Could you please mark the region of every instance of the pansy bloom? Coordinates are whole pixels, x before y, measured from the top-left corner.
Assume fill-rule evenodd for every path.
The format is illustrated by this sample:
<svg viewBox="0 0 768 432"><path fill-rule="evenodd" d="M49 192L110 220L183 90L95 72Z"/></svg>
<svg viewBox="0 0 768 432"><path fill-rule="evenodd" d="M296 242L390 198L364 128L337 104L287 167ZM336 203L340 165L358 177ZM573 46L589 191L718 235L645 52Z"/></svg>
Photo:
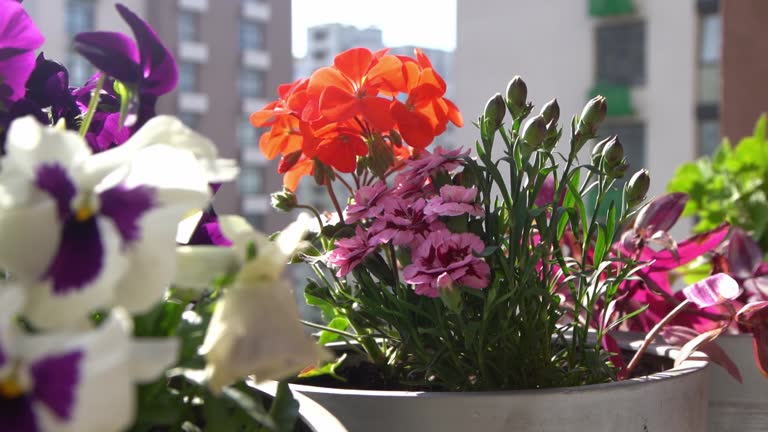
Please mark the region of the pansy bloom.
<svg viewBox="0 0 768 432"><path fill-rule="evenodd" d="M176 224L188 211L205 206L210 196L204 165L190 149L196 145L194 139L179 143L172 133L178 120L157 116L123 146L94 156L84 140L71 131L44 127L31 118L16 119L9 130L6 155L2 160L3 170L0 177L0 228L5 234L5 240L0 247L0 264L28 287L30 300L24 314L37 326L45 328L73 324L84 319L88 311L113 304L122 304L132 311L143 311L160 299L173 273ZM200 146L205 147L206 141L199 139Z"/></svg>

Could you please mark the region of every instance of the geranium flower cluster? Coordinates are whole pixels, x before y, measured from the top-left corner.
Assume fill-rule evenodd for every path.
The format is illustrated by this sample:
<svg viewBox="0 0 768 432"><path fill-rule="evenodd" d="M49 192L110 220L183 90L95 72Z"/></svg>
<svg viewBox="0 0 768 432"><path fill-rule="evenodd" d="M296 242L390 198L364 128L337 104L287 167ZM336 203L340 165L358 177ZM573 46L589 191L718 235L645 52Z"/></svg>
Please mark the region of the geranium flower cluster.
<svg viewBox="0 0 768 432"><path fill-rule="evenodd" d="M320 68L309 77L278 87L278 98L250 116L253 126L270 128L260 139L261 152L269 159L281 156L278 172L284 175L284 186L294 191L303 175L313 174L321 185L331 180L333 171L357 175L358 161L365 160L363 165L374 174L381 177L412 155L414 151L421 151L446 130L448 122L461 126L463 122L460 112L450 100L445 98L446 84L423 53L417 49L414 58L389 54L385 49L374 53L364 48L354 48L337 55L332 66Z"/></svg>
<svg viewBox="0 0 768 432"><path fill-rule="evenodd" d="M414 285L415 293L429 297L439 297L442 290L449 290L461 286L477 289L487 288L489 281L490 267L479 255L486 247L478 235L466 232L452 232L448 227L451 218L466 222L470 218L482 218L485 213L477 202L477 188L448 184L438 186L433 179L445 175L462 164L462 157L469 155L458 150L448 152L438 147L433 154L424 150L418 159L406 161L404 170L396 176L393 188L383 181L360 188L345 212L345 221L357 223L354 236L336 241L335 248L327 255L327 261L338 269L336 275L342 278L354 270L366 257L384 247L395 247L409 251L411 263L402 269L404 282Z"/></svg>

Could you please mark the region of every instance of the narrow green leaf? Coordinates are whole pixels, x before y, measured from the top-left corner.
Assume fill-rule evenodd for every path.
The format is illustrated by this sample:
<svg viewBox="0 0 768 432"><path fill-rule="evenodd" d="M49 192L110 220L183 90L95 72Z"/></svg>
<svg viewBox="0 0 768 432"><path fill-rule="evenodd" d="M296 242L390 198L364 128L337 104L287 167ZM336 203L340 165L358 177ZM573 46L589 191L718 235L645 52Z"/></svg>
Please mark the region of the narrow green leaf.
<svg viewBox="0 0 768 432"><path fill-rule="evenodd" d="M333 329L344 331L349 327L349 320L345 317L337 317L329 322L327 326ZM340 334L329 331L321 331L318 343L322 345L338 340L340 338Z"/></svg>
<svg viewBox="0 0 768 432"><path fill-rule="evenodd" d="M298 417L299 403L294 399L287 382L279 382L277 392L271 406L269 415L273 420L276 426L276 431L281 432L291 432L294 430Z"/></svg>

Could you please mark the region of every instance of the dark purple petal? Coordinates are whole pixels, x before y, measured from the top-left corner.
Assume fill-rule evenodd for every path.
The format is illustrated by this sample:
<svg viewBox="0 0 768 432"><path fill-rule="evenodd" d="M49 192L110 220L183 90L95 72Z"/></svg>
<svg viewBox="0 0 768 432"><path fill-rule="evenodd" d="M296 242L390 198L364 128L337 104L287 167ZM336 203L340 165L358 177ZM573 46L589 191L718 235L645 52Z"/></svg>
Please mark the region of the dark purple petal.
<svg viewBox="0 0 768 432"><path fill-rule="evenodd" d="M30 370L34 382L33 397L44 403L60 420L69 420L74 410L75 402L75 395L80 376L80 363L84 354L78 350L67 354L47 357L32 364Z"/></svg>
<svg viewBox="0 0 768 432"><path fill-rule="evenodd" d="M4 342L0 339L0 367L2 367L7 361L8 360L6 355L3 349L2 343Z"/></svg>
<svg viewBox="0 0 768 432"><path fill-rule="evenodd" d="M149 210L154 206L155 190L149 187L141 186L129 189L121 185L105 191L100 194L101 210L101 214L112 219L121 235L124 246L139 239L141 235L139 228L138 222L145 212Z"/></svg>
<svg viewBox="0 0 768 432"><path fill-rule="evenodd" d="M32 405L32 401L27 395L11 399L0 398L0 430L4 431L25 432L40 432Z"/></svg>
<svg viewBox="0 0 768 432"><path fill-rule="evenodd" d="M10 90L9 100L17 100L23 96L25 83L35 66L35 55L34 50L40 47L45 40L39 30L23 8L18 2L6 0L0 0L0 73L2 77L0 86Z"/></svg>
<svg viewBox="0 0 768 432"><path fill-rule="evenodd" d="M48 59L41 53L37 58L35 68L26 83L26 93L25 98L33 102L40 107L50 107L50 113L54 123L63 118L69 128L77 127L77 118L81 112L69 88L69 79L68 72L63 65L55 61ZM45 117L42 121L48 121Z"/></svg>
<svg viewBox="0 0 768 432"><path fill-rule="evenodd" d="M103 265L104 256L104 250L96 218L92 217L80 223L73 218L64 223L62 229L62 235L57 252L44 277L52 278L54 293L62 294L74 289L80 289L93 280L98 276Z"/></svg>
<svg viewBox="0 0 768 432"><path fill-rule="evenodd" d="M168 93L174 89L178 80L178 69L175 61L170 51L163 45L155 31L144 21L122 4L117 4L116 7L119 13L132 29L139 49L142 75L141 93L147 93L157 96Z"/></svg>
<svg viewBox="0 0 768 432"><path fill-rule="evenodd" d="M74 49L84 57L94 66L108 75L129 85L139 85L142 78L139 53L136 43L127 36L120 32L86 32L77 34L74 39Z"/></svg>
<svg viewBox="0 0 768 432"><path fill-rule="evenodd" d="M40 166L37 171L35 183L38 188L46 192L56 201L60 220L64 221L71 212L70 205L76 194L76 187L69 177L65 169L60 165L54 163Z"/></svg>
<svg viewBox="0 0 768 432"><path fill-rule="evenodd" d="M763 258L763 254L758 244L745 232L739 228L734 228L733 232L729 241L726 254L732 275L737 278L744 279L752 277L762 262Z"/></svg>
<svg viewBox="0 0 768 432"><path fill-rule="evenodd" d="M646 230L651 234L660 231L668 231L678 220L684 209L688 199L688 195L684 193L670 193L662 196L655 199L642 209L638 215L635 224L635 230Z"/></svg>
<svg viewBox="0 0 768 432"><path fill-rule="evenodd" d="M210 208L204 212L188 243L190 245L212 245L228 247L232 245L231 241L223 235L218 222L218 218L213 208Z"/></svg>
<svg viewBox="0 0 768 432"><path fill-rule="evenodd" d="M104 119L98 134L95 137L95 145L94 152L101 152L119 146L129 139L131 134L129 127L120 127L120 113L105 113Z"/></svg>

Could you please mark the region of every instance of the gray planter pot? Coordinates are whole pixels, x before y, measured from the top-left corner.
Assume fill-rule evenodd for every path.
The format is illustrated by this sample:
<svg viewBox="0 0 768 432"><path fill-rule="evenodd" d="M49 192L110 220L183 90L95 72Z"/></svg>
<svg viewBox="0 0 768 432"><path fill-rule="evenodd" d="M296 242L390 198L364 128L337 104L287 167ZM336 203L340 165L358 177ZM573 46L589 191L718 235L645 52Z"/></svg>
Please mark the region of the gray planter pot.
<svg viewBox="0 0 768 432"><path fill-rule="evenodd" d="M299 418L306 428L301 430L309 429L313 432L346 432L348 431L337 418L322 406L311 399L301 394L294 391L293 396L299 404ZM254 385L254 387L271 396L275 395L277 391L277 382L270 381L258 385Z"/></svg>
<svg viewBox="0 0 768 432"><path fill-rule="evenodd" d="M721 368L713 366L711 376L709 418L710 432L761 432L768 431L768 379L761 374L755 364L752 349L752 335L727 335L718 338L717 342L738 366L743 378L743 385L737 382Z"/></svg>
<svg viewBox="0 0 768 432"><path fill-rule="evenodd" d="M452 393L446 392L363 391L292 385L292 389L314 400L336 416L350 431L381 432L418 432L431 431L452 432L481 431L486 432L509 431L522 432L597 431L678 432L703 432L707 426L708 376L708 363L705 356L696 356L673 369L648 376L620 382L580 387L539 390ZM654 346L648 352L670 357L677 351L668 347Z"/></svg>

